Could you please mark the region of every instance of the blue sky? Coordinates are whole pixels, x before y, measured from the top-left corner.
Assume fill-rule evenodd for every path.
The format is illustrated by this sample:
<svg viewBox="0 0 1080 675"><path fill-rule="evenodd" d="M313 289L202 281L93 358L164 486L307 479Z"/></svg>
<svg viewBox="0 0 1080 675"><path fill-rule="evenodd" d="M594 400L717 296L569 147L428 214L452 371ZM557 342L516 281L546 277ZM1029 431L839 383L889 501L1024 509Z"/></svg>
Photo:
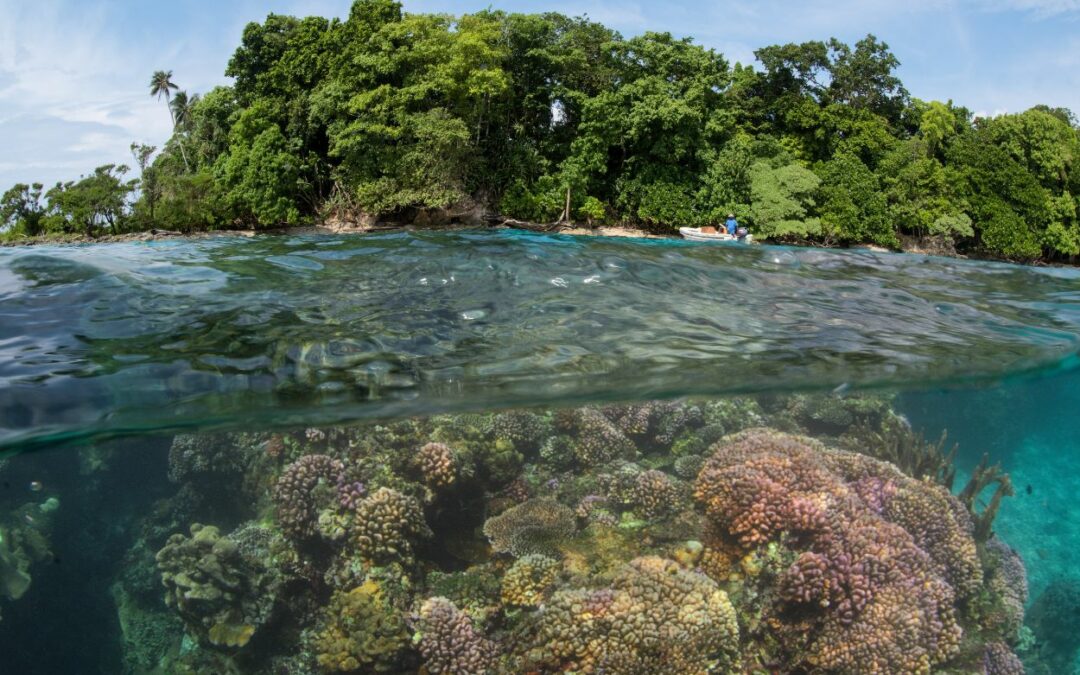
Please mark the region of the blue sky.
<svg viewBox="0 0 1080 675"><path fill-rule="evenodd" d="M148 77L156 69L173 69L175 82L192 93L229 81L221 73L247 22L264 18L268 12L302 15L345 16L352 0L96 0L0 0L0 191L17 182L71 180L105 162L131 162L128 147L133 140L159 145L168 137L170 121L165 106L148 96ZM1080 0L804 0L796 3L773 0L668 0L664 2L601 0L503 0L405 0L406 11L464 13L488 7L525 12L552 10L574 15L585 14L628 35L656 29L693 37L700 43L723 52L731 61L752 62L754 49L766 45L836 37L851 43L871 32L888 43L902 63L899 74L913 95L930 101L951 99L981 114L1021 111L1037 103L1069 107L1080 114Z"/></svg>

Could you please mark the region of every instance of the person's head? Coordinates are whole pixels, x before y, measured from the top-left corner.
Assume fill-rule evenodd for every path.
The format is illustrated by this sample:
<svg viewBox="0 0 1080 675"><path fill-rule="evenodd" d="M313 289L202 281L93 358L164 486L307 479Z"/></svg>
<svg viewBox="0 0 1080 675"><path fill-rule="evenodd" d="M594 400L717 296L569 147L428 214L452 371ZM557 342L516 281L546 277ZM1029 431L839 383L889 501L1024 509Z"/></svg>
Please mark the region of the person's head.
<svg viewBox="0 0 1080 675"><path fill-rule="evenodd" d="M735 218L735 215L733 213L729 213L727 216L727 218L731 219Z"/></svg>

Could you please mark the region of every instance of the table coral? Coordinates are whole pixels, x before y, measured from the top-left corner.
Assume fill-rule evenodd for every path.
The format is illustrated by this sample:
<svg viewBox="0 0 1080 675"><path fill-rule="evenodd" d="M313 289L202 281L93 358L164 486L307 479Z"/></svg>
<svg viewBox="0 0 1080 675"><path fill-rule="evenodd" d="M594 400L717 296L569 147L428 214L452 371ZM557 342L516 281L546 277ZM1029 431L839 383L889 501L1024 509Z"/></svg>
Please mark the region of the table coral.
<svg viewBox="0 0 1080 675"><path fill-rule="evenodd" d="M550 498L535 498L509 509L496 517L488 519L483 526L483 533L490 539L493 550L498 553L509 553L517 557L533 553L550 553L559 542L572 536L576 530L574 511Z"/></svg>

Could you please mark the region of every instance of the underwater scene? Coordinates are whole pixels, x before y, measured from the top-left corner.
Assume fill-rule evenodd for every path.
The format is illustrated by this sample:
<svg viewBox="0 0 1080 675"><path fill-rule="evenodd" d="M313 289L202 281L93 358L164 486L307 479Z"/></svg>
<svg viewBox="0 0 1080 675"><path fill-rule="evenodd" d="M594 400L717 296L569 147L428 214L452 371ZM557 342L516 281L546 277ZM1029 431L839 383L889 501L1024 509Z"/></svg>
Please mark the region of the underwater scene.
<svg viewBox="0 0 1080 675"><path fill-rule="evenodd" d="M0 249L0 673L314 673L538 674L856 673L1055 674L1080 672L1080 368L1080 271L887 253L536 234L505 231L242 237Z"/></svg>

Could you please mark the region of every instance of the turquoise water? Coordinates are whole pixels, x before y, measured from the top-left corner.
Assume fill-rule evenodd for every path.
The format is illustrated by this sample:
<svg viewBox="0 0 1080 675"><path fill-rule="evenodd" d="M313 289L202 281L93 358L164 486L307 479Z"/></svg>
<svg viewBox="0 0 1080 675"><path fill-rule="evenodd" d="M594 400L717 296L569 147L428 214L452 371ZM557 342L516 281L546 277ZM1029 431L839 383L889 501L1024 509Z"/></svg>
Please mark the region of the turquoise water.
<svg viewBox="0 0 1080 675"><path fill-rule="evenodd" d="M1080 271L856 251L696 245L678 241L580 238L502 231L207 239L121 244L0 249L0 561L0 646L5 672L465 673L988 672L1068 672L1079 646L1069 620L1080 608L1080 520L1073 505L1080 483ZM967 500L964 487L984 454L1012 478L995 520L986 517L998 481Z"/></svg>

